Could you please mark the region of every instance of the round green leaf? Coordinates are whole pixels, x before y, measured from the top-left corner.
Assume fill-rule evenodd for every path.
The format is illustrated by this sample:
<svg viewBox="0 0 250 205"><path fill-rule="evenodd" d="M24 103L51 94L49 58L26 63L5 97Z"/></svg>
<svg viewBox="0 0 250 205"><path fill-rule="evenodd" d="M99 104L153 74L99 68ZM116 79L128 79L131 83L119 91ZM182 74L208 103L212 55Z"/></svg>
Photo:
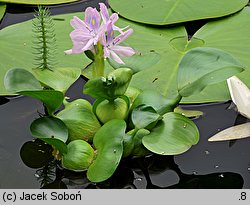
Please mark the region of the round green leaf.
<svg viewBox="0 0 250 205"><path fill-rule="evenodd" d="M121 159L123 152L123 137L125 134L126 124L124 120L115 119L110 121L105 124L99 129L94 137L93 142L94 146L97 151L96 157L93 162L88 169L87 173L87 177L90 181L95 182L100 182L105 180L112 176L118 165Z"/></svg>
<svg viewBox="0 0 250 205"><path fill-rule="evenodd" d="M38 80L28 71L23 69L15 68L16 69L12 69L7 72L4 78L4 85L7 90L11 93L14 94L21 91L40 90L42 90L43 89Z"/></svg>
<svg viewBox="0 0 250 205"><path fill-rule="evenodd" d="M201 19L213 18L220 17L234 13L242 9L248 2L248 0L219 0L221 1L213 0L206 1L200 0L159 0L155 1L149 0L128 0L124 1L116 0L109 0L109 3L112 9L119 13L122 16L128 19L142 23L152 24L159 25L165 25L183 22Z"/></svg>
<svg viewBox="0 0 250 205"><path fill-rule="evenodd" d="M30 127L31 132L33 136L34 137L42 140L51 145L55 146L59 151L61 154L67 153L67 145L64 143L67 141L68 137L68 130L64 122L59 119L51 117L43 117L37 119L33 121Z"/></svg>
<svg viewBox="0 0 250 205"><path fill-rule="evenodd" d="M183 153L189 149L193 145L197 144L199 139L199 133L198 129L194 123L194 122L178 113L170 112L162 116L164 117L162 121L158 123L156 127L152 130L150 134L143 137L142 142L145 147L152 152L163 155L174 155Z"/></svg>
<svg viewBox="0 0 250 205"><path fill-rule="evenodd" d="M195 48L190 50L182 59L179 65L178 76L178 88L180 95L186 97L199 92L203 90L207 85L213 84L224 81L228 78L238 73L243 71L243 67L237 60L227 53L219 49L202 47L200 48Z"/></svg>
<svg viewBox="0 0 250 205"><path fill-rule="evenodd" d="M80 77L81 71L79 68L65 68L59 67L61 68L54 68L53 70L45 69L43 70L39 69L35 69L34 68L33 73L38 80L45 85L49 87L62 92L65 93L72 84Z"/></svg>
<svg viewBox="0 0 250 205"><path fill-rule="evenodd" d="M67 145L68 152L66 153L68 154L64 154L62 158L62 166L67 169L75 171L83 171L87 169L90 165L92 162L94 158L94 150L91 146L90 144L83 140L75 140L71 142Z"/></svg>
<svg viewBox="0 0 250 205"><path fill-rule="evenodd" d="M24 4L39 5L46 5L59 4L73 2L78 0L0 0L0 2L11 3L20 4Z"/></svg>
<svg viewBox="0 0 250 205"><path fill-rule="evenodd" d="M68 127L69 135L69 141L80 139L92 142L93 137L97 131L101 126L98 120L95 115L92 111L92 105L86 100L82 99L78 99L65 105L65 109L64 109L57 114L57 117L63 121L66 125Z"/></svg>

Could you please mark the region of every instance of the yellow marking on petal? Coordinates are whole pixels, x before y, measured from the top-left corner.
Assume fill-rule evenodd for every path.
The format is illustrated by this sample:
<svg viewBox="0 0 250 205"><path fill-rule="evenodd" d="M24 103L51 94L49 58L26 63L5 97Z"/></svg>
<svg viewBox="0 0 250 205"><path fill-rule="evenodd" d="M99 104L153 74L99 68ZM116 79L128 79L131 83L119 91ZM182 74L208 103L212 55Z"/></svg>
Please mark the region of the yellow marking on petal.
<svg viewBox="0 0 250 205"><path fill-rule="evenodd" d="M95 25L95 19L92 19L92 25Z"/></svg>
<svg viewBox="0 0 250 205"><path fill-rule="evenodd" d="M110 34L111 37L115 36L114 35L114 31L111 31Z"/></svg>

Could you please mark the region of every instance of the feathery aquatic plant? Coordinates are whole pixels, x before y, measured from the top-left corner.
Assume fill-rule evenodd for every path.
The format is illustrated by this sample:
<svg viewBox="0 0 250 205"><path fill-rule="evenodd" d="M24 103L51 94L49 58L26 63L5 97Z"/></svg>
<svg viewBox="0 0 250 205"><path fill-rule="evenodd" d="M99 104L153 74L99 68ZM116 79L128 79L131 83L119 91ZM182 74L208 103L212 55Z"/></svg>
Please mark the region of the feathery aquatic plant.
<svg viewBox="0 0 250 205"><path fill-rule="evenodd" d="M35 39L34 41L34 45L35 53L34 51L35 58L35 62L36 68L53 70L53 67L55 64L54 54L56 50L56 41L55 37L54 26L49 9L43 6L38 6L38 10L36 12L35 17L33 21L33 31Z"/></svg>

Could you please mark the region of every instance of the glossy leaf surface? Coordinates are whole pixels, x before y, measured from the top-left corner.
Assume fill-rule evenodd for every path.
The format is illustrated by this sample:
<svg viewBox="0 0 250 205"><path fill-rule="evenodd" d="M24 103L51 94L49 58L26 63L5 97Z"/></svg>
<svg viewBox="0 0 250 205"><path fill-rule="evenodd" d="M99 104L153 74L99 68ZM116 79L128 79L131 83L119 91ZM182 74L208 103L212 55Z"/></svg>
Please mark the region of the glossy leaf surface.
<svg viewBox="0 0 250 205"><path fill-rule="evenodd" d="M182 59L179 65L178 76L178 89L181 96L186 97L201 92L207 85L214 84L224 81L228 78L234 75L243 71L243 66L229 54L221 50L212 48L203 47L199 48L195 48L190 50Z"/></svg>
<svg viewBox="0 0 250 205"><path fill-rule="evenodd" d="M60 119L49 117L43 117L37 119L33 121L30 127L31 132L33 136L34 137L42 140L51 145L55 146L59 151L61 154L67 153L67 145L64 143L67 141L68 137L68 130L66 126Z"/></svg>
<svg viewBox="0 0 250 205"><path fill-rule="evenodd" d="M101 127L98 131L94 137L93 142L94 146L97 151L96 157L93 162L90 166L87 172L87 177L90 181L95 182L100 182L105 180L112 176L118 165L121 159L123 152L123 146L122 141L125 134L126 124L124 120L115 119L108 122Z"/></svg>
<svg viewBox="0 0 250 205"><path fill-rule="evenodd" d="M221 1L213 0L206 1L200 0L159 0L155 1L147 0L128 0L124 1L116 0L109 0L109 5L110 3L112 9L119 13L126 18L135 21L142 23L152 24L159 25L164 25L177 23L195 20L202 19L220 17L234 13L240 10L247 4L248 0L219 0Z"/></svg>
<svg viewBox="0 0 250 205"><path fill-rule="evenodd" d="M92 111L92 105L86 100L82 99L78 99L66 104L66 105L64 109L57 114L57 117L63 121L66 125L68 127L69 133L69 141L80 139L88 141L92 141L94 135L101 126L98 120Z"/></svg>
<svg viewBox="0 0 250 205"><path fill-rule="evenodd" d="M6 4L2 3L0 3L0 20L1 20L5 13L6 9Z"/></svg>
<svg viewBox="0 0 250 205"><path fill-rule="evenodd" d="M81 71L79 68L72 68L68 67L70 68L54 68L53 71L47 69L43 70L39 69L33 69L33 73L37 79L45 85L55 90L65 93L72 84L80 77Z"/></svg>
<svg viewBox="0 0 250 205"><path fill-rule="evenodd" d="M142 140L143 145L149 150L154 153L165 155L174 155L183 153L189 149L193 145L197 144L199 139L199 133L198 129L194 123L189 119L177 113L169 112L163 116L163 120L157 124L157 126L152 130L150 134L145 136Z"/></svg>

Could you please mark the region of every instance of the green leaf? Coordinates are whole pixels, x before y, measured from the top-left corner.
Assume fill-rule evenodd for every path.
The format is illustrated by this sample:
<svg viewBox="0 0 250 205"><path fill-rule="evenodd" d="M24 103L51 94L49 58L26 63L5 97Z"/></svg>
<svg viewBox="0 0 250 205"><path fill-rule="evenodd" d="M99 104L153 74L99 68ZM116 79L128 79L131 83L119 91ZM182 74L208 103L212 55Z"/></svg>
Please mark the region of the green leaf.
<svg viewBox="0 0 250 205"><path fill-rule="evenodd" d="M109 73L109 74L106 78L102 77L95 78L88 81L85 85L83 91L84 94L86 94L90 95L95 98L102 98L110 100L112 100L123 95L126 91L132 77L132 73L131 69L127 68L119 68Z"/></svg>
<svg viewBox="0 0 250 205"><path fill-rule="evenodd" d="M80 139L87 141L92 142L93 137L97 131L101 126L98 120L95 115L92 111L92 105L86 100L82 99L78 99L66 104L65 109L64 109L57 114L57 117L63 121L66 125L68 127L69 133L69 141Z"/></svg>
<svg viewBox="0 0 250 205"><path fill-rule="evenodd" d="M198 117L203 115L203 112L198 110L192 110L183 108L180 106L179 106L175 108L174 111L175 112L181 114L186 117L190 118L191 117Z"/></svg>
<svg viewBox="0 0 250 205"><path fill-rule="evenodd" d="M152 51L152 52L144 54L141 53L133 55L133 56L125 58L126 57L122 58L122 59L125 64L120 64L113 60L109 58L107 59L110 65L115 69L125 67L125 68L129 68L135 73L139 72L145 69L149 68L157 63L160 59L161 58L159 54L155 52Z"/></svg>
<svg viewBox="0 0 250 205"><path fill-rule="evenodd" d="M237 60L227 53L223 51L218 49L202 47L203 48L195 48L190 50L182 59L179 65L178 74L178 89L181 96L186 97L199 92L203 90L207 85L218 83L224 81L228 78L244 70L243 67Z"/></svg>
<svg viewBox="0 0 250 205"><path fill-rule="evenodd" d="M6 9L6 4L0 3L0 20L1 20L5 13Z"/></svg>
<svg viewBox="0 0 250 205"><path fill-rule="evenodd" d="M10 3L19 4L24 4L39 5L46 5L59 4L73 2L78 1L76 0L0 0L0 2Z"/></svg>
<svg viewBox="0 0 250 205"><path fill-rule="evenodd" d="M165 97L159 93L153 90L145 90L139 94L132 105L131 109L134 109L140 105L146 105L151 106L155 111L161 115L165 114L165 113L173 111L175 107L178 103L180 99L180 96L178 95L175 97L171 99L169 99Z"/></svg>
<svg viewBox="0 0 250 205"><path fill-rule="evenodd" d="M32 90L28 91L23 91L17 92L22 95L27 96L38 99L39 100L43 102L48 111L49 115L53 115L54 111L60 107L61 106L64 99L64 96L62 92L53 90L39 90L35 91Z"/></svg>
<svg viewBox="0 0 250 205"><path fill-rule="evenodd" d="M42 86L41 86L39 81L28 71L23 69L10 69L6 74L4 80L4 84L6 88L10 93L23 95L35 98L43 102L48 110L48 112L51 116L57 108L59 108L63 101L64 97L63 93L59 91L51 90L43 90Z"/></svg>
<svg viewBox="0 0 250 205"><path fill-rule="evenodd" d="M157 126L152 130L150 134L145 136L142 140L143 145L149 150L154 153L164 155L175 155L183 153L187 151L193 145L197 144L199 139L199 133L198 129L194 123L194 122L178 113L170 112L163 116L163 120L157 124Z"/></svg>
<svg viewBox="0 0 250 205"><path fill-rule="evenodd" d="M73 140L75 141L71 141L67 146L68 152L62 156L62 166L67 169L75 171L84 171L88 169L94 158L94 150L91 146L90 144L83 140Z"/></svg>
<svg viewBox="0 0 250 205"><path fill-rule="evenodd" d="M156 112L151 106L143 105L139 105L141 106L138 106L133 110L131 115L131 119L136 129L140 129L145 128L150 130L158 121L162 119L161 115Z"/></svg>
<svg viewBox="0 0 250 205"><path fill-rule="evenodd" d="M109 0L109 3L112 9L119 13L122 16L128 19L142 23L152 24L159 25L165 25L201 19L213 18L220 17L234 13L242 9L248 2L247 0L219 0L221 1L213 0L206 1L200 0L162 0L153 1L149 0L129 0L125 1L115 0Z"/></svg>
<svg viewBox="0 0 250 205"><path fill-rule="evenodd" d="M22 91L33 90L33 91L37 90L41 90L43 89L39 82L30 72L23 69L15 68L16 69L12 69L7 72L4 78L4 83L5 87L10 93L15 94L18 92Z"/></svg>
<svg viewBox="0 0 250 205"><path fill-rule="evenodd" d="M249 122L247 123L246 123L230 127L221 131L221 132L216 133L216 134L208 139L208 141L219 141L232 140L241 139L245 138L250 137L250 122Z"/></svg>
<svg viewBox="0 0 250 205"><path fill-rule="evenodd" d="M57 148L61 154L63 154L67 153L67 145L64 143L67 141L68 137L68 130L65 124L59 119L51 117L43 117L37 119L33 121L30 127L31 132L33 136L34 137L42 140L51 145L55 146L56 150Z"/></svg>
<svg viewBox="0 0 250 205"><path fill-rule="evenodd" d="M55 90L61 91L61 92L65 93L72 84L80 77L81 71L79 68L57 68L57 67L52 70L54 71L47 69L42 70L40 69L33 69L33 73L38 80L45 85Z"/></svg>
<svg viewBox="0 0 250 205"><path fill-rule="evenodd" d="M139 157L144 156L149 154L151 152L147 149L146 149L142 143L142 139L147 135L150 134L150 131L146 129L139 129L136 133L133 138L133 145L134 143L133 149L130 155L133 156L137 156Z"/></svg>
<svg viewBox="0 0 250 205"><path fill-rule="evenodd" d="M96 157L95 159L88 169L87 173L87 177L90 181L95 182L100 182L105 180L112 176L118 165L121 159L123 152L123 137L125 134L126 124L124 120L115 119L110 121L105 124L99 129L94 137L93 142L94 146L97 151Z"/></svg>

